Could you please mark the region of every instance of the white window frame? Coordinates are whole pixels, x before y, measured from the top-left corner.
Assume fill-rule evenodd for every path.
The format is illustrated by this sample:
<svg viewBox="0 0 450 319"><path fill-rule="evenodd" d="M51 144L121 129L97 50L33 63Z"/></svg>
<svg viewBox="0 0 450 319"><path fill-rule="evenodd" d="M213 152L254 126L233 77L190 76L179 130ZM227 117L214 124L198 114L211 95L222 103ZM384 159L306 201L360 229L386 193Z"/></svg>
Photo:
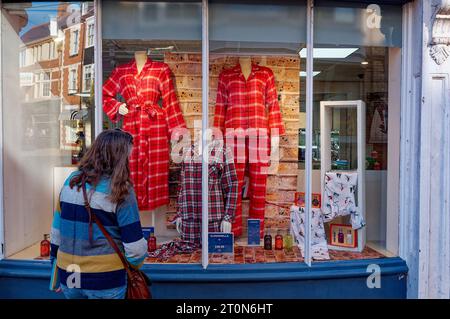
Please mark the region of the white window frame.
<svg viewBox="0 0 450 319"><path fill-rule="evenodd" d="M32 49L32 64L37 63L38 61L38 51L37 46L33 46Z"/></svg>
<svg viewBox="0 0 450 319"><path fill-rule="evenodd" d="M95 22L94 17L90 17L86 22L86 31L85 48L93 47L95 43ZM92 31L92 34L90 34L90 31Z"/></svg>
<svg viewBox="0 0 450 319"><path fill-rule="evenodd" d="M41 61L47 61L51 59L51 55L50 51L51 47L51 42L45 42L47 43L43 43L40 47L41 47ZM44 57L44 47L47 46L48 46L47 54Z"/></svg>
<svg viewBox="0 0 450 319"><path fill-rule="evenodd" d="M88 13L89 11L89 2L83 2L81 5L81 15L84 15Z"/></svg>
<svg viewBox="0 0 450 319"><path fill-rule="evenodd" d="M40 94L42 98L50 98L52 94L51 91L51 71L45 71L40 73ZM47 84L48 86L48 94L44 94L44 89ZM46 74L48 74L48 79L45 78Z"/></svg>
<svg viewBox="0 0 450 319"><path fill-rule="evenodd" d="M80 27L78 26L71 29L70 30L70 49L69 47L70 56L74 56L78 55L80 47L80 40L81 36L80 31ZM74 37L76 33L78 37L74 38ZM75 40L76 38L76 42Z"/></svg>
<svg viewBox="0 0 450 319"><path fill-rule="evenodd" d="M87 65L83 66L83 77L82 92L90 92L92 84L92 82L94 79L94 64L89 64L91 65ZM86 85L87 75L90 75L90 85L88 86Z"/></svg>
<svg viewBox="0 0 450 319"><path fill-rule="evenodd" d="M37 48L37 62L43 61L42 60L42 45L39 45L35 48Z"/></svg>
<svg viewBox="0 0 450 319"><path fill-rule="evenodd" d="M27 50L28 49L25 48L21 49L19 56L19 66L22 68L26 66L27 66L27 59L26 61L27 55Z"/></svg>
<svg viewBox="0 0 450 319"><path fill-rule="evenodd" d="M54 41L52 40L53 41L49 42L49 59L51 60L55 59L56 55L56 45Z"/></svg>
<svg viewBox="0 0 450 319"><path fill-rule="evenodd" d="M34 74L34 98L37 99L41 99L50 98L52 94L51 93L51 71L49 70L43 70L39 72ZM45 85L48 84L49 86L48 95L44 94L44 85ZM49 76L48 79L44 79L46 74L50 75Z"/></svg>
<svg viewBox="0 0 450 319"><path fill-rule="evenodd" d="M39 99L40 97L39 85L40 75L39 73L34 73L33 78L34 83L33 88L33 95L34 99Z"/></svg>
<svg viewBox="0 0 450 319"><path fill-rule="evenodd" d="M68 94L70 95L78 92L78 66L73 66L75 67L69 67L68 70ZM74 77L75 77L73 80L73 74L75 74Z"/></svg>
<svg viewBox="0 0 450 319"><path fill-rule="evenodd" d="M1 193L0 200L0 261L5 258L4 251L5 253L5 247L4 224L4 200L3 196L4 192L4 185L3 174L1 174L0 183L0 195ZM0 76L0 149L3 150L3 105L2 106L3 94L2 96L3 88L2 81L3 77ZM3 151L0 154L0 172L3 172ZM0 51L0 75L2 74L3 56ZM0 26L3 25L3 14L0 14ZM0 43L2 43L2 34L0 31Z"/></svg>

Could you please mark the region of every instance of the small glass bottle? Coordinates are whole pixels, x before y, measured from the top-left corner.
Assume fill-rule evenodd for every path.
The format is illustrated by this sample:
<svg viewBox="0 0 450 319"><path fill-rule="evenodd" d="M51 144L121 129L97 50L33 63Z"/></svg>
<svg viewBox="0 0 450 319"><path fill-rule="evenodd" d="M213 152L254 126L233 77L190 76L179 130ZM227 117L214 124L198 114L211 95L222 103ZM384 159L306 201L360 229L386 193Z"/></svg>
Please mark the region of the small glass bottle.
<svg viewBox="0 0 450 319"><path fill-rule="evenodd" d="M152 252L156 250L157 246L156 241L156 237L155 237L153 232L151 232L149 237L148 240L148 252Z"/></svg>
<svg viewBox="0 0 450 319"><path fill-rule="evenodd" d="M282 250L283 248L283 236L282 236L280 231L278 229L277 234L275 237L275 249L278 250Z"/></svg>
<svg viewBox="0 0 450 319"><path fill-rule="evenodd" d="M272 237L268 232L264 237L264 249L267 250L272 250Z"/></svg>
<svg viewBox="0 0 450 319"><path fill-rule="evenodd" d="M347 244L349 245L353 245L353 240L352 231L350 230L348 230L347 237Z"/></svg>
<svg viewBox="0 0 450 319"><path fill-rule="evenodd" d="M381 170L381 165L377 160L374 164L374 170Z"/></svg>
<svg viewBox="0 0 450 319"><path fill-rule="evenodd" d="M288 229L284 238L284 248L287 250L291 250L293 245L293 240L292 235L291 235L289 230Z"/></svg>
<svg viewBox="0 0 450 319"><path fill-rule="evenodd" d="M339 229L338 238L338 243L339 243L343 244L344 242L344 233L343 233L341 228Z"/></svg>
<svg viewBox="0 0 450 319"><path fill-rule="evenodd" d="M40 243L40 257L46 258L50 256L50 241L48 240L49 236L49 234L44 234L44 238Z"/></svg>

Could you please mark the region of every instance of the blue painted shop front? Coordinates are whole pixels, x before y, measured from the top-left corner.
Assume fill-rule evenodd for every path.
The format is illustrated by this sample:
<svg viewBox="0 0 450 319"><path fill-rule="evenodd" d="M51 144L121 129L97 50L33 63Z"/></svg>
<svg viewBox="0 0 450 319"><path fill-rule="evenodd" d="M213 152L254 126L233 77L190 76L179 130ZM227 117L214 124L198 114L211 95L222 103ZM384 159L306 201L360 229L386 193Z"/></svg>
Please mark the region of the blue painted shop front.
<svg viewBox="0 0 450 319"><path fill-rule="evenodd" d="M199 265L173 265L161 264L145 265L143 269L153 280L152 293L156 299L188 299L213 298L235 299L263 298L267 299L288 298L320 298L324 299L337 298L406 298L407 273L408 269L405 262L400 258L391 258L371 259L351 261L314 262L311 267L301 263L252 264L238 265L210 265L206 271ZM0 262L0 298L63 298L63 295L49 291L50 265L48 261L23 261L5 260ZM381 282L380 288L367 288L367 278L372 273L368 271L368 265L379 265L381 272Z"/></svg>

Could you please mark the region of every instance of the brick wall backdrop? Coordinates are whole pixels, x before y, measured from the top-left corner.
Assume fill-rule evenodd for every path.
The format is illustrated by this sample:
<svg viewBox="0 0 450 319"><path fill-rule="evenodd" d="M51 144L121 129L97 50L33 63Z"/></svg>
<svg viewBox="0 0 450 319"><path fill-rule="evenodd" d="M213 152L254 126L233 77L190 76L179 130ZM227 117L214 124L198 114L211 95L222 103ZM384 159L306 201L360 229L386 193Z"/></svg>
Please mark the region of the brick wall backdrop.
<svg viewBox="0 0 450 319"><path fill-rule="evenodd" d="M286 56L256 56L251 58L255 63L266 66L272 69L275 76L281 110L287 132L285 136L280 139L280 163L278 173L269 175L267 189L266 222L266 227L274 231L279 229L287 230L289 226L289 210L279 206L288 206L292 204L297 185L298 137L298 130L300 126L299 98L300 86L299 78L300 64L299 58ZM191 132L192 137L194 133L194 120L201 120L201 54L179 54L167 53L165 57L165 61L171 69L175 78L177 93L187 125ZM235 66L238 62L238 57L229 57L222 55L210 55L210 93L209 102L210 124L212 124L218 79L219 74L223 69ZM167 214L167 222L173 218L176 208L176 191L179 171L174 164L171 168L170 188L171 200ZM244 200L243 204L244 224L244 231L246 227L246 218L248 214L248 200ZM168 222L168 227L172 227Z"/></svg>

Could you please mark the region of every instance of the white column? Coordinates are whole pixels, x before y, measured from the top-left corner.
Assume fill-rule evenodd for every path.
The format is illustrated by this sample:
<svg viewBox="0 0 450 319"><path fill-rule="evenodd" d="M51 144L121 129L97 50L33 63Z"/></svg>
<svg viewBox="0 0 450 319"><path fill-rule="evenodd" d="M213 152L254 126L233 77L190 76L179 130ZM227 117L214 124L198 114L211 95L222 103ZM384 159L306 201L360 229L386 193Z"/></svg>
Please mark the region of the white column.
<svg viewBox="0 0 450 319"><path fill-rule="evenodd" d="M423 298L450 298L450 134L450 0L437 0L433 1L423 1L423 17L422 80L421 131L420 177L419 264L418 297Z"/></svg>

